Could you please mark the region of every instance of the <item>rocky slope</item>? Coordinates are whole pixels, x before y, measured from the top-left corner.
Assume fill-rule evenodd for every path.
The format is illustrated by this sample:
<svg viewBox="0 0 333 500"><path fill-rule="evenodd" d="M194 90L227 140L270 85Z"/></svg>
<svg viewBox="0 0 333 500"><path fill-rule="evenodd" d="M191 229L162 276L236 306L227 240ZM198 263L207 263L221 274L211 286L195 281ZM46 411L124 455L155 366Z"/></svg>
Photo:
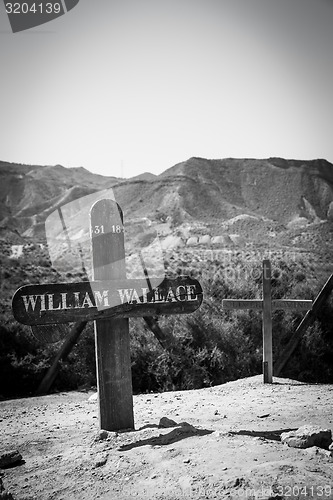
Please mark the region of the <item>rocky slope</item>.
<svg viewBox="0 0 333 500"><path fill-rule="evenodd" d="M199 158L192 158L187 161L176 165L163 173L161 177L165 179L178 178L179 182L186 180L188 184L179 189L184 192L192 185L192 198L184 196L184 208L200 217L200 215L214 216L218 210L222 216L224 211L229 215L236 215L240 211L248 214L265 217L286 224L298 217L304 217L310 222L326 219L329 206L333 199L333 165L324 160L307 161L285 160L277 158L271 158L266 160L244 159L207 160Z"/></svg>
<svg viewBox="0 0 333 500"><path fill-rule="evenodd" d="M37 166L0 162L0 236L5 234L13 236L9 233L17 233L21 236L32 236L43 237L44 223L48 215L57 208L76 199L109 186L120 181L116 178L93 174L83 168L66 168L60 165L52 166Z"/></svg>
<svg viewBox="0 0 333 500"><path fill-rule="evenodd" d="M146 218L150 220L158 233L174 243L186 245L191 237L194 245L201 242L219 244L240 242L252 244L266 241L281 245L309 244L313 239L314 245L320 245L323 237L328 234L330 239L333 216L333 165L325 160L302 161L277 158L263 159L233 159L211 160L200 158L191 158L170 168L158 176L146 173L127 180L93 174L82 168L66 168L59 165L46 167L13 164L0 162L0 238L16 237L45 239L44 224L47 217L60 206L99 190L112 187L116 199L123 209L125 220L127 224Z"/></svg>

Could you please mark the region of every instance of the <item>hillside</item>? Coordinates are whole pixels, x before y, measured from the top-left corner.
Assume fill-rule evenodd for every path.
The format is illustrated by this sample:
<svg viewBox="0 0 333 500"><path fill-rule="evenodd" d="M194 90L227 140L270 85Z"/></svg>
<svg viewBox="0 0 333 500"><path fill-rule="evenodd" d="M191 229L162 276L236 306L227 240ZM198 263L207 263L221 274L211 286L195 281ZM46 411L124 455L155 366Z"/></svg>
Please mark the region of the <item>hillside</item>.
<svg viewBox="0 0 333 500"><path fill-rule="evenodd" d="M0 236L12 238L12 233L18 232L21 237L36 237L40 239L45 239L44 221L49 214L64 204L96 191L104 189L118 182L116 177L106 177L91 173L83 168L66 168L60 165L52 166L40 166L17 164L5 162L0 162Z"/></svg>
<svg viewBox="0 0 333 500"><path fill-rule="evenodd" d="M131 179L121 179L93 174L82 168L66 168L60 165L52 166L37 166L13 164L0 162L0 245L3 252L10 254L10 246L37 243L46 244L45 220L53 213L53 219L48 219L49 232L58 227L62 231L57 209L61 206L69 236L72 241L72 258L62 251L61 235L59 246L52 244L56 254L52 261L60 254L66 261L67 270L82 261L79 252L89 253L89 207L83 207L80 201L72 205L68 205L76 200L92 200L95 193L108 188L123 209L126 232L126 251L128 256L147 246L158 236L161 252L187 253L190 262L192 257L206 251L231 251L239 249L263 249L275 251L289 251L319 255L317 261L331 265L330 257L333 249L333 165L325 160L302 161L277 158L260 159L232 159L211 160L200 158L191 158L168 169L157 177L146 172ZM163 262L163 255L158 253L159 262Z"/></svg>
<svg viewBox="0 0 333 500"><path fill-rule="evenodd" d="M291 229L306 227L310 224L323 222L330 218L333 198L333 165L324 160L301 161L272 158L264 160L239 159L208 160L200 158L192 158L170 168L158 176L146 173L127 180L93 174L82 168L66 168L59 165L46 167L11 164L0 161L0 220L2 228L16 229L22 236L31 227L44 222L47 216L58 207L97 190L114 187L116 198L122 207L127 220L136 217L148 217L153 220L162 220L169 216L176 227L185 222L201 222L205 224L220 224L239 215L252 216L252 223L256 219L258 224L269 225L271 232L282 225ZM28 231L27 235L34 234Z"/></svg>
<svg viewBox="0 0 333 500"><path fill-rule="evenodd" d="M153 180L146 181L130 180L114 187L115 197L123 208L127 221L134 217L148 217L166 241L165 246L180 245L224 247L228 246L263 245L274 248L287 246L295 248L329 251L332 240L333 200L333 165L325 160L301 161L273 158L265 160L239 159L208 160L200 158L191 158L172 167Z"/></svg>
<svg viewBox="0 0 333 500"><path fill-rule="evenodd" d="M304 161L287 160L272 158L266 160L244 159L207 160L199 158L192 158L187 161L176 165L161 174L162 178L185 178L197 189L192 198L196 200L196 216L204 215L214 217L216 212L212 207L220 206L220 213L223 214L223 207L229 206L235 213L241 211L250 214L263 217L286 224L298 217L306 217L309 223L326 219L329 206L333 199L333 165L324 160ZM183 209L191 210L191 204L194 209L193 200L187 199Z"/></svg>

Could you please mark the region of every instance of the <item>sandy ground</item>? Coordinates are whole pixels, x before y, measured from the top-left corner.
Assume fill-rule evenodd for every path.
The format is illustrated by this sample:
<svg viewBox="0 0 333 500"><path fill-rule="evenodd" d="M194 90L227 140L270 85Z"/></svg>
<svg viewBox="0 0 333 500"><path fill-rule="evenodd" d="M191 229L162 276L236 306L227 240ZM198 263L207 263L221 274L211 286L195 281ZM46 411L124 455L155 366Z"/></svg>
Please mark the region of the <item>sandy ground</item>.
<svg viewBox="0 0 333 500"><path fill-rule="evenodd" d="M302 384L288 379L274 378L274 384L262 384L262 376L256 376L201 390L138 395L134 396L135 430L109 434L106 439L99 439L99 427L97 402L87 401L93 392L70 392L41 397L0 402L0 452L16 448L24 458L21 464L0 471L3 486L11 492L15 500L52 499L61 500L124 499L166 499L273 498L277 500L293 498L312 498L333 499L333 461L311 449L306 450L290 448L280 442L280 433L309 423L333 429L332 403L333 385ZM171 428L159 428L160 417L171 418L179 424Z"/></svg>

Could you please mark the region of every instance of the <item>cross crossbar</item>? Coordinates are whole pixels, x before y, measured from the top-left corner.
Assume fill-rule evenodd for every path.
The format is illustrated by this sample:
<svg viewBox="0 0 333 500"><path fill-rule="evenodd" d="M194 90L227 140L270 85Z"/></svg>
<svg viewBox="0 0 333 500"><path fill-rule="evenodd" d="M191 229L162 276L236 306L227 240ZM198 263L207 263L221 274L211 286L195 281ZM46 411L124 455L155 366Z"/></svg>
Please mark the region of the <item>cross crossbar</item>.
<svg viewBox="0 0 333 500"><path fill-rule="evenodd" d="M272 310L311 310L312 306L312 300L284 299L275 299L271 301L272 305ZM262 310L264 304L263 300L249 299L242 300L232 299L223 299L222 304L223 308L228 309L258 309Z"/></svg>
<svg viewBox="0 0 333 500"><path fill-rule="evenodd" d="M263 371L264 383L272 383L273 371L272 336L272 311L280 309L289 311L296 310L300 311L303 310L309 311L312 307L312 300L284 299L271 299L271 264L269 260L264 260L262 276L263 280L263 299L247 299L243 300L233 299L222 299L222 308L229 310L253 309L262 311L263 319Z"/></svg>

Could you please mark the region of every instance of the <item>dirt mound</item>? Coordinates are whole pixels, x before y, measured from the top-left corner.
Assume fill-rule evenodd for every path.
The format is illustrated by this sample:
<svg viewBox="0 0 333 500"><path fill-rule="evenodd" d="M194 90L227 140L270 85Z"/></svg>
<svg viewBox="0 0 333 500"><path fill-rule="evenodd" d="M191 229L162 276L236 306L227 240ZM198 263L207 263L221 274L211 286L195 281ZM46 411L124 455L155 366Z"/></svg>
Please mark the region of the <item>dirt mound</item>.
<svg viewBox="0 0 333 500"><path fill-rule="evenodd" d="M243 498L299 498L333 498L333 475L331 459L319 449L295 449L282 444L280 437L282 433L310 424L332 429L331 394L333 389L332 385L306 384L276 377L273 384L263 384L261 375L205 389L140 395L134 396L135 431L99 433L96 400L90 398L91 393L77 392L57 394L43 397L0 402L2 424L1 451L16 449L24 457L21 464L1 471L3 486L17 498L41 500L50 499L64 500L129 499L231 498L235 496ZM174 427L159 427L161 417L166 417L174 421Z"/></svg>

